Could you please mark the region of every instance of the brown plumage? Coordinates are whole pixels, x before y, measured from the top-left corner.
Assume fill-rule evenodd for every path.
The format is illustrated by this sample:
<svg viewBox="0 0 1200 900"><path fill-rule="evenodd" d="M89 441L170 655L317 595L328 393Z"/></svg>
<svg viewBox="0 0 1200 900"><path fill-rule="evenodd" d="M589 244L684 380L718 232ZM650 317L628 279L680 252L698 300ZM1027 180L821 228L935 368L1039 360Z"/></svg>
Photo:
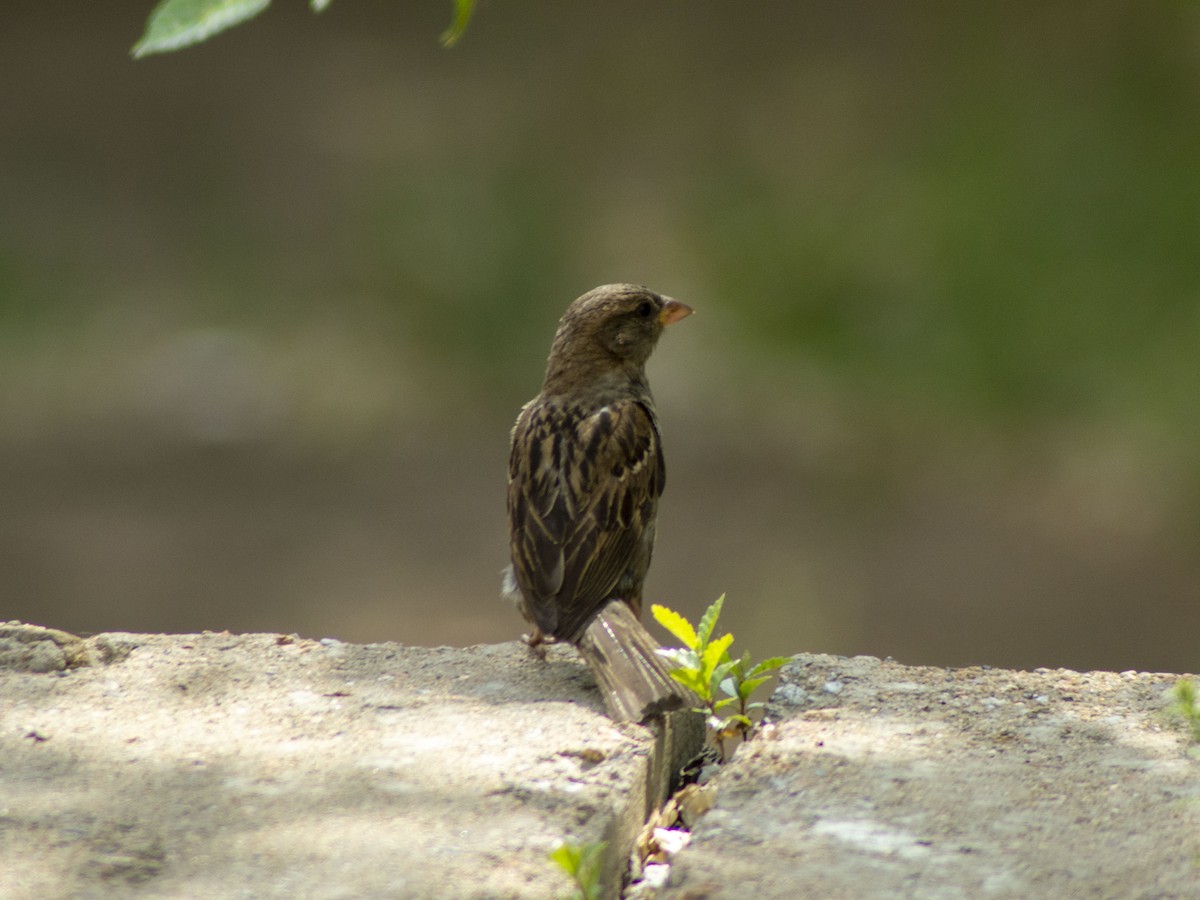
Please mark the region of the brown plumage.
<svg viewBox="0 0 1200 900"><path fill-rule="evenodd" d="M575 644L595 674L611 716L617 720L639 721L684 705L689 694L670 677L653 640L639 622L643 585L652 555L657 504L665 483L665 467L654 405L644 369L664 327L692 313L691 307L633 284L600 286L575 300L564 313L554 339L541 392L523 408L513 429L508 489L511 566L506 570L503 589L535 629L528 642L535 647L547 636Z"/></svg>

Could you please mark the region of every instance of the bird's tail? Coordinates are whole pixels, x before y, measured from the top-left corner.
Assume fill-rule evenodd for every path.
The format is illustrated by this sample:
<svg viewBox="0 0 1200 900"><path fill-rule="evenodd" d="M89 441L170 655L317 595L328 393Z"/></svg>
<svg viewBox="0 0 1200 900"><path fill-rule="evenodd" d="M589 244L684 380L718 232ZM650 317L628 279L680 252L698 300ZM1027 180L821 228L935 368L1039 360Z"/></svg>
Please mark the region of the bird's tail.
<svg viewBox="0 0 1200 900"><path fill-rule="evenodd" d="M657 652L659 646L641 624L625 602L613 599L592 621L578 643L579 650L595 676L611 718L617 721L640 722L696 702L689 691L671 677L666 663Z"/></svg>

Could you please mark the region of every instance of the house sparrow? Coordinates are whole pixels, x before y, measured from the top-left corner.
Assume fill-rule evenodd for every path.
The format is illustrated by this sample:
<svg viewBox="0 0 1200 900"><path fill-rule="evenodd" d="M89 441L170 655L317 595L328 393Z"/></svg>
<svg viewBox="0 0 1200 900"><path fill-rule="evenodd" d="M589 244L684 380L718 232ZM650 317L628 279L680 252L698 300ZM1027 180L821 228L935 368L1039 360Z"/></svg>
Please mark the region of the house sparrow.
<svg viewBox="0 0 1200 900"><path fill-rule="evenodd" d="M523 407L512 431L507 500L512 564L505 571L502 591L534 627L527 641L535 648L548 637L575 644L595 675L612 718L621 721L641 721L689 703L689 693L671 678L655 642L640 623L642 588L652 556L657 503L665 482L665 468L655 409L644 368L664 328L692 313L691 307L638 285L618 284L598 287L575 300L561 318L550 352L541 393Z"/></svg>

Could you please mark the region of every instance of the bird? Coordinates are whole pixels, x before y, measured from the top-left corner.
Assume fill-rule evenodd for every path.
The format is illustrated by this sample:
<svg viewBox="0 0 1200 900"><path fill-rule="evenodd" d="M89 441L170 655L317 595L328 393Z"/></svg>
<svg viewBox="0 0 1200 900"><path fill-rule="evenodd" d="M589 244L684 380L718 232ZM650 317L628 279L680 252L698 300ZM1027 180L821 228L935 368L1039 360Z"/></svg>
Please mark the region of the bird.
<svg viewBox="0 0 1200 900"><path fill-rule="evenodd" d="M574 644L595 676L611 719L641 723L686 705L692 697L671 677L656 642L640 623L643 587L653 552L657 509L665 484L666 469L655 406L644 368L664 329L693 313L691 306L636 284L611 284L597 287L574 300L562 315L552 343L540 392L523 406L511 431L507 499L511 563L503 573L502 592L534 628L524 640L537 651L548 639Z"/></svg>

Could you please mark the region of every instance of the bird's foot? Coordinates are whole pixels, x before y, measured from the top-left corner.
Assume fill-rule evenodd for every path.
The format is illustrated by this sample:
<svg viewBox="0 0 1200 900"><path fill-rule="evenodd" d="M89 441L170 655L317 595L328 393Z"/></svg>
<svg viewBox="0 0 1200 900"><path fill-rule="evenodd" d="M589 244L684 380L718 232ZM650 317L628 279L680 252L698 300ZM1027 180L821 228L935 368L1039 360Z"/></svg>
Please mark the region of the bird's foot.
<svg viewBox="0 0 1200 900"><path fill-rule="evenodd" d="M521 635L521 640L527 644L533 654L541 660L545 660L546 656L546 647L550 644L556 643L556 638L544 634L540 628L535 627L531 634L525 634Z"/></svg>

